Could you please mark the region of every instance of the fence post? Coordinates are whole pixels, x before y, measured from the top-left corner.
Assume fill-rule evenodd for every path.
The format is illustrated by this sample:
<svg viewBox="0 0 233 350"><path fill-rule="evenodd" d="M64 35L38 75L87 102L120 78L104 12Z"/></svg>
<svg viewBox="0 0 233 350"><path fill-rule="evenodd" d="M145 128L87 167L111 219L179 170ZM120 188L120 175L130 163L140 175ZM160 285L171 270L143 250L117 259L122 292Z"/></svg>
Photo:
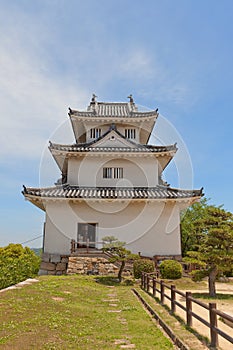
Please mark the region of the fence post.
<svg viewBox="0 0 233 350"><path fill-rule="evenodd" d="M161 304L164 304L164 292L165 286L164 288L164 283L161 279L160 284L160 290L161 296L160 294L161 298Z"/></svg>
<svg viewBox="0 0 233 350"><path fill-rule="evenodd" d="M153 297L157 296L156 295L156 277L153 277Z"/></svg>
<svg viewBox="0 0 233 350"><path fill-rule="evenodd" d="M176 309L176 303L175 305L176 298L175 287L176 289L175 285L171 285L171 309L172 313L175 313Z"/></svg>
<svg viewBox="0 0 233 350"><path fill-rule="evenodd" d="M192 293L190 292L186 292L186 319L187 325L191 327L192 325L192 302L190 298L192 297Z"/></svg>
<svg viewBox="0 0 233 350"><path fill-rule="evenodd" d="M147 273L145 273L144 276L144 290L146 290L147 280Z"/></svg>
<svg viewBox="0 0 233 350"><path fill-rule="evenodd" d="M149 292L150 282L150 277L151 276L147 275L147 282L146 291Z"/></svg>
<svg viewBox="0 0 233 350"><path fill-rule="evenodd" d="M218 347L218 335L215 329L216 327L217 329L217 322L216 307L216 303L209 303L209 309L210 327L210 331L211 347L216 348Z"/></svg>
<svg viewBox="0 0 233 350"><path fill-rule="evenodd" d="M143 288L144 284L144 272L142 272L141 277L141 288Z"/></svg>

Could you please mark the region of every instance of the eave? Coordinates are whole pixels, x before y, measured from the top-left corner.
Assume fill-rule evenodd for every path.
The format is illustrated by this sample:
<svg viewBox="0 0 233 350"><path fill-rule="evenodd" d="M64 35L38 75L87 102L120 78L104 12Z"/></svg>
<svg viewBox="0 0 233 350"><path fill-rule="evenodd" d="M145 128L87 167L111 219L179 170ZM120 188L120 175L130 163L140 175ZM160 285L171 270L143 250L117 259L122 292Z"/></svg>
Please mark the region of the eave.
<svg viewBox="0 0 233 350"><path fill-rule="evenodd" d="M80 120L90 120L105 121L106 119L113 120L125 120L127 119L128 121L134 119L134 118L142 121L145 120L153 119L157 119L158 115L159 115L158 110L147 111L143 112L135 111L130 112L124 115L114 114L116 113L111 113L104 115L100 115L94 111L81 111L69 109L69 113L68 114L71 118L73 117Z"/></svg>
<svg viewBox="0 0 233 350"><path fill-rule="evenodd" d="M84 202L82 201L99 202L106 201L133 202L137 201L150 202L177 202L175 203L185 202L191 204L194 202L199 200L203 195L202 189L198 190L183 190L162 186L158 186L151 188L137 187L133 188L121 187L123 188L113 187L85 187L71 186L67 184L67 185L44 188L28 188L24 187L22 193L26 199L30 201L35 205L44 210L47 202L61 201Z"/></svg>
<svg viewBox="0 0 233 350"><path fill-rule="evenodd" d="M164 169L174 156L177 150L176 145L166 146L168 147L158 146L154 146L154 148L140 147L141 148L113 147L92 147L86 146L66 145L62 145L50 144L49 149L55 160L58 166L62 172L66 172L67 168L68 158L89 157L111 157L112 159L117 158L126 158L124 159L133 158L159 158L161 167Z"/></svg>

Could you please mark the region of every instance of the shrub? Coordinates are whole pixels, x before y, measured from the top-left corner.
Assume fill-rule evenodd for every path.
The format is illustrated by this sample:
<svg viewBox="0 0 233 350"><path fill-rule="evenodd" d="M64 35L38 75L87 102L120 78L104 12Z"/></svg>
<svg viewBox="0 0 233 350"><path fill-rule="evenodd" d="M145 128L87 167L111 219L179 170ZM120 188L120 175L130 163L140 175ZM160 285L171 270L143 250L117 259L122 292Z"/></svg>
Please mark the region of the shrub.
<svg viewBox="0 0 233 350"><path fill-rule="evenodd" d="M154 266L154 262L152 260L146 259L138 259L134 261L133 267L134 277L137 278L141 278L142 272L146 272L149 273L154 272L155 268Z"/></svg>
<svg viewBox="0 0 233 350"><path fill-rule="evenodd" d="M182 277L182 267L180 263L178 261L174 260L164 260L159 266L161 277L167 279L177 279Z"/></svg>
<svg viewBox="0 0 233 350"><path fill-rule="evenodd" d="M232 267L223 274L227 277L233 277L233 268Z"/></svg>
<svg viewBox="0 0 233 350"><path fill-rule="evenodd" d="M200 281L207 276L208 276L208 270L194 270L189 274L192 276L192 280L195 282L199 282Z"/></svg>
<svg viewBox="0 0 233 350"><path fill-rule="evenodd" d="M40 259L31 249L27 247L23 248L20 244L9 244L8 246L0 249L0 267L1 265L0 274L0 290L14 284L18 283L28 278L34 277L38 272L40 263Z"/></svg>

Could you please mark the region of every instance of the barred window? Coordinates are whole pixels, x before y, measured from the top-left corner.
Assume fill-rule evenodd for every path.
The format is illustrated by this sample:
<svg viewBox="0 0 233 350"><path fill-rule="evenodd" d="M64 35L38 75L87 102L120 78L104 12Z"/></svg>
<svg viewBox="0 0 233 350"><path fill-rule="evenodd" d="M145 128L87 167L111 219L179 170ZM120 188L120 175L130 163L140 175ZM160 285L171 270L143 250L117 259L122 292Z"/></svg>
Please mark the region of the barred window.
<svg viewBox="0 0 233 350"><path fill-rule="evenodd" d="M99 128L93 128L91 129L90 130L90 138L91 138L95 139L100 137L101 135L101 129Z"/></svg>
<svg viewBox="0 0 233 350"><path fill-rule="evenodd" d="M116 179L123 178L123 168L119 167L106 167L104 168L103 169L103 178L109 179L113 178Z"/></svg>
<svg viewBox="0 0 233 350"><path fill-rule="evenodd" d="M129 139L135 139L136 137L136 130L134 129L125 129L125 137Z"/></svg>

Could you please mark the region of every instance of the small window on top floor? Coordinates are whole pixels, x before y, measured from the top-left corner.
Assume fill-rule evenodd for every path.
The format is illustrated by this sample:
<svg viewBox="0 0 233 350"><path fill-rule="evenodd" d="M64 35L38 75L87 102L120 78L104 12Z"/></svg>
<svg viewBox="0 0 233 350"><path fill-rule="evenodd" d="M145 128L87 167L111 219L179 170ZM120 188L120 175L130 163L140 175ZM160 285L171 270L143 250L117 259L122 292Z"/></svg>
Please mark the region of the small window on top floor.
<svg viewBox="0 0 233 350"><path fill-rule="evenodd" d="M135 139L136 137L136 129L131 129L132 128L128 129L125 129L125 137L129 139Z"/></svg>
<svg viewBox="0 0 233 350"><path fill-rule="evenodd" d="M114 179L112 178L116 179L123 178L123 168L119 167L104 167L103 170L103 178L110 179Z"/></svg>
<svg viewBox="0 0 233 350"><path fill-rule="evenodd" d="M90 138L96 139L100 137L101 135L101 129L99 128L94 128L90 129Z"/></svg>

